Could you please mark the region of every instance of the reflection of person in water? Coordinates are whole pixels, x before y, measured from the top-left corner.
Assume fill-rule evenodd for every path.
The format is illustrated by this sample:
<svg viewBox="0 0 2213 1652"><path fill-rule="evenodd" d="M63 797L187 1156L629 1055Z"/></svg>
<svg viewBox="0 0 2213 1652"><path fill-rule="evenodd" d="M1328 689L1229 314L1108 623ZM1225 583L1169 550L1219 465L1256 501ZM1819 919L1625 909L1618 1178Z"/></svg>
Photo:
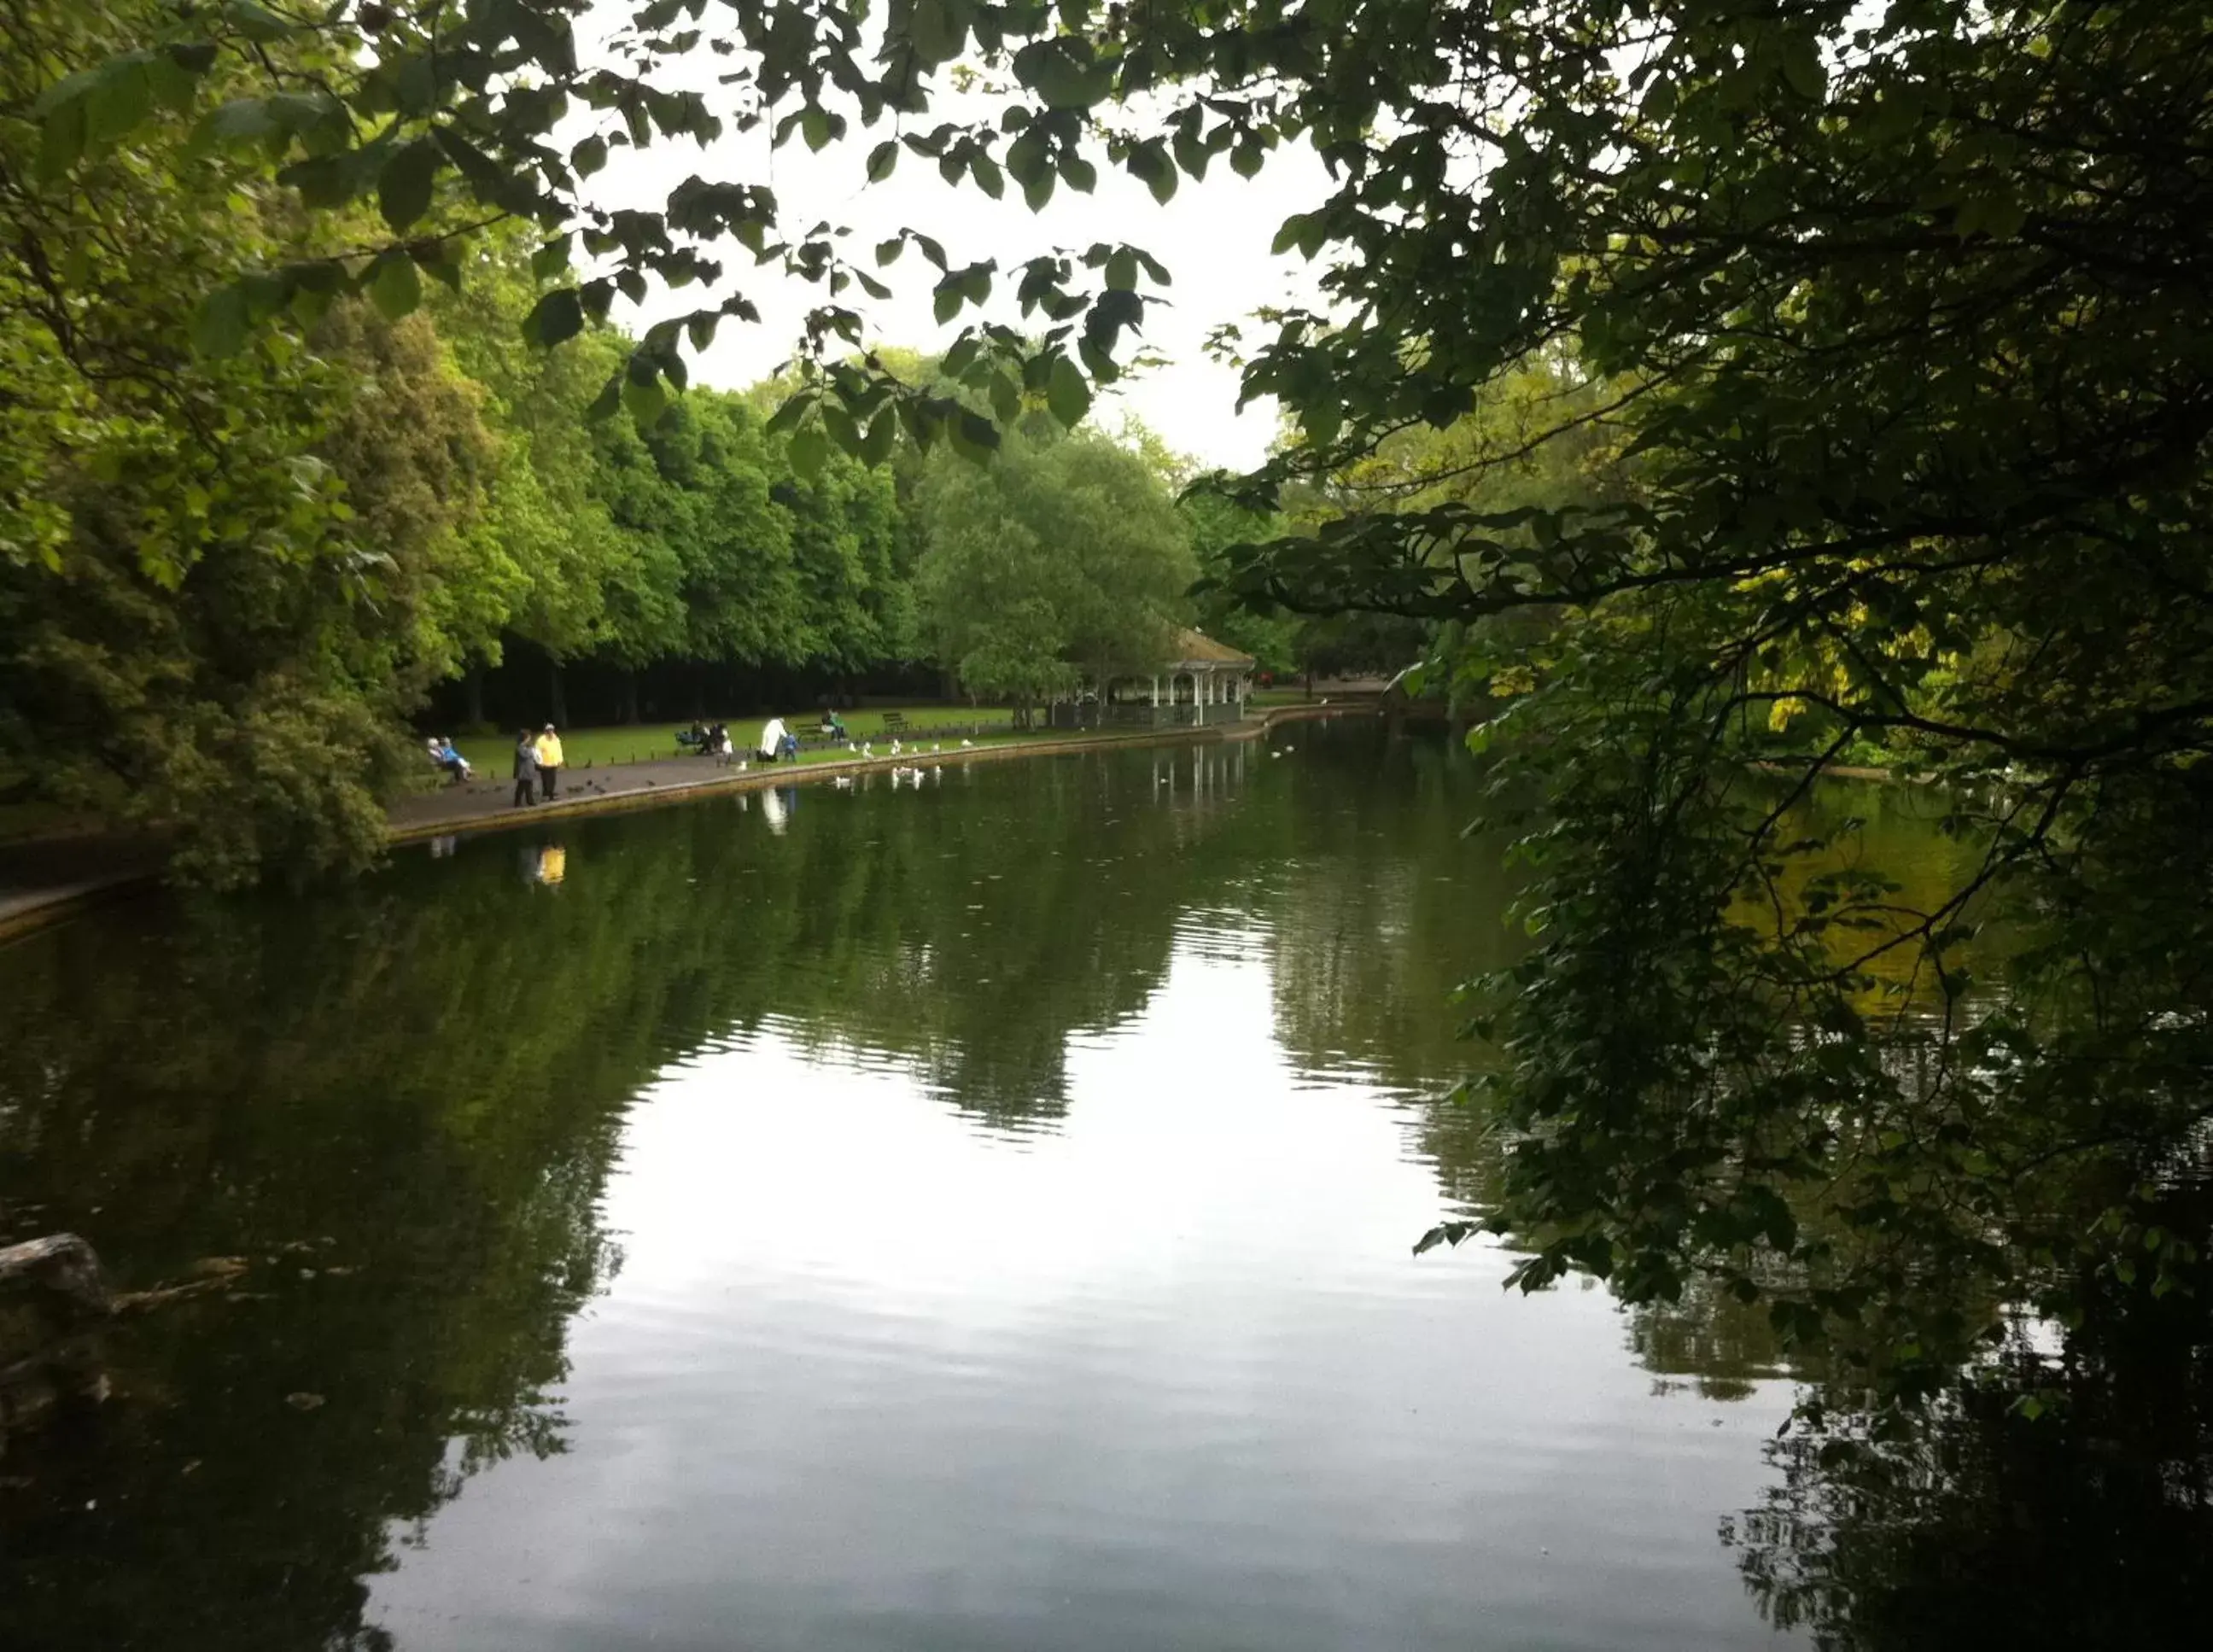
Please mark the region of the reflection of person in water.
<svg viewBox="0 0 2213 1652"><path fill-rule="evenodd" d="M565 875L565 849L561 845L550 844L524 853L525 876L532 882L549 887L560 885Z"/></svg>
<svg viewBox="0 0 2213 1652"><path fill-rule="evenodd" d="M781 836L785 829L786 805L784 790L771 788L758 794L767 826L772 833Z"/></svg>

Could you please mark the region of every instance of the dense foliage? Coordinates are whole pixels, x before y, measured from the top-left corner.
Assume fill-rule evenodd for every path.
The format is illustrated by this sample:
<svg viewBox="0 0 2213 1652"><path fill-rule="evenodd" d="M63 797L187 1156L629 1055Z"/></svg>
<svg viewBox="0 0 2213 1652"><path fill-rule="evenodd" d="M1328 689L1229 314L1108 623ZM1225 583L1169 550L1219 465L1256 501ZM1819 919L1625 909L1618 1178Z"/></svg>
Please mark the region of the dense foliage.
<svg viewBox="0 0 2213 1652"><path fill-rule="evenodd" d="M1010 178L1033 204L1119 166L1164 199L1217 162L1248 174L1294 140L1328 162L1329 197L1284 224L1279 246L1320 262L1323 308L1279 314L1247 357L1246 393L1280 398L1298 437L1228 499L1262 531L1210 542L1219 589L1261 608L1397 614L1441 629L1436 672L1491 706L1502 816L1540 800L1527 917L1539 945L1493 988L1496 1113L1513 1141L1492 1222L1530 1247L1526 1284L1587 1268L1640 1302L1714 1289L1759 1306L1792 1346L1834 1343L1836 1393L1934 1403L1960 1369L1987 1372L2017 1315L2078 1326L2093 1305L2197 1289L2211 1234L2167 1216L2213 1119L2203 774L2213 734L2213 633L2205 624L2207 149L2213 123L2213 8L2204 0L1223 0L1168 8L897 0L880 25L858 1L640 3L613 51L578 53L582 0L485 0L416 10L346 3L308 14L235 0L168 17L142 56L107 58L9 130L49 176L95 192L167 97L292 50L327 54L311 82L269 73L208 121L283 163L294 199L375 232L274 265L248 240L224 253L246 274L200 308L210 376L283 346L251 322L327 287L359 290L400 313L473 215L512 216L543 241L531 336L558 343L649 281L712 280L729 245L823 290L807 325L802 385L773 421L808 474L832 448L881 459L899 434L982 454L1033 396L1076 418L1172 272L1123 246L973 262L912 231L857 259L830 223L798 232L759 180L689 179L664 200L605 208L582 189L609 149L765 125L818 149L871 125L870 177L919 158L996 196ZM1846 757L1875 758L1939 782L1966 855L1948 887L1897 889L1842 819L1808 824L1814 783ZM859 300L900 259L927 261L942 319L1012 295L1011 314L971 326L928 381L863 355ZM601 399L653 415L735 297L646 332ZM930 125L932 89L964 56L994 71L987 113ZM717 95L670 89L669 64L699 52L727 65ZM2023 1410L2040 1397L2033 1359L2003 1369Z"/></svg>
<svg viewBox="0 0 2213 1652"><path fill-rule="evenodd" d="M1020 714L1042 698L1074 687L1080 672L1099 684L1124 673L1143 675L1171 655L1168 626L1196 573L1187 527L1143 460L1101 437L1082 436L1056 441L1016 432L1009 437L997 462L982 469L942 452L930 457L919 489L920 513L929 534L920 593L939 654L974 689L1013 701Z"/></svg>
<svg viewBox="0 0 2213 1652"><path fill-rule="evenodd" d="M958 476L875 444L863 459L831 450L816 427L771 428L783 385L743 395L698 387L669 405L637 384L608 418L586 412L643 342L594 325L549 353L540 290L567 256L505 211L468 211L434 188L421 145L375 187L341 188L325 176L392 149L354 149L325 88L357 66L357 35L254 5L183 9L156 0L16 0L0 9L0 804L40 803L165 833L179 873L210 883L360 866L381 848L384 802L422 767L406 727L436 692L444 716L481 725L489 712L569 721L570 667L588 667L598 716L695 715L936 663L972 693L1031 699L1066 685L1078 664L1134 661L1184 607L1192 529L1170 503L1174 462L1089 438L1058 444L1053 415L1073 416L1069 384L962 383L918 357L887 351L948 405L1030 412L1032 439L993 479ZM425 213L441 232L379 248ZM388 43L414 25L387 10Z"/></svg>

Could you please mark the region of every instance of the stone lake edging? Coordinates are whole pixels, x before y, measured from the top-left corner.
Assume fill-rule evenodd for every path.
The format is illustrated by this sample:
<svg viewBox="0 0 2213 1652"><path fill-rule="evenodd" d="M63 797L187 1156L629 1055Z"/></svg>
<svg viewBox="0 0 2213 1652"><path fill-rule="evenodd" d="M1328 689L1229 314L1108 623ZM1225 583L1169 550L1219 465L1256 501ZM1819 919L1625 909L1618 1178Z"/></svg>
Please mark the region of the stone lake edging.
<svg viewBox="0 0 2213 1652"><path fill-rule="evenodd" d="M1082 753L1098 749L1254 740L1280 724L1346 715L1372 714L1374 707L1358 704L1274 707L1248 723L1022 741L925 753L915 752L819 762L789 767L775 765L668 783L649 784L521 809L495 804L483 811L441 820L394 825L389 838L395 844L528 827L546 820L649 808L706 796L759 790L913 766L925 754L935 764L986 762Z"/></svg>
<svg viewBox="0 0 2213 1652"><path fill-rule="evenodd" d="M393 844L522 828L546 820L661 806L704 796L751 791L910 766L920 753L906 753L899 757L854 758L786 767L777 765L663 783L649 783L518 810L500 802L497 794L487 795L482 808L437 819L393 821L387 836ZM1253 722L1009 742L930 753L935 764L989 762L1112 748L1259 739L1281 724L1339 716L1375 714L1372 702L1270 707ZM0 893L0 946L156 881L157 872L143 865L102 875Z"/></svg>

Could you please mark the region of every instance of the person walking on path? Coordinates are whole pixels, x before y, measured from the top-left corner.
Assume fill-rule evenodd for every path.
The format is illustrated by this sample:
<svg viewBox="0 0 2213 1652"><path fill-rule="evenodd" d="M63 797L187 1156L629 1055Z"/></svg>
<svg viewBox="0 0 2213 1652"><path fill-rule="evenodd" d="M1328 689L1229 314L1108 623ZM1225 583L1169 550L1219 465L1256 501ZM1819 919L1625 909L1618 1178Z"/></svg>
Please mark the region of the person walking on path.
<svg viewBox="0 0 2213 1652"><path fill-rule="evenodd" d="M535 743L535 754L542 799L546 802L554 801L557 794L558 771L564 762L563 748L555 725L548 722Z"/></svg>
<svg viewBox="0 0 2213 1652"><path fill-rule="evenodd" d="M514 754L514 771L515 787L513 807L530 806L533 802L539 772L536 745L531 733L526 728L519 731Z"/></svg>

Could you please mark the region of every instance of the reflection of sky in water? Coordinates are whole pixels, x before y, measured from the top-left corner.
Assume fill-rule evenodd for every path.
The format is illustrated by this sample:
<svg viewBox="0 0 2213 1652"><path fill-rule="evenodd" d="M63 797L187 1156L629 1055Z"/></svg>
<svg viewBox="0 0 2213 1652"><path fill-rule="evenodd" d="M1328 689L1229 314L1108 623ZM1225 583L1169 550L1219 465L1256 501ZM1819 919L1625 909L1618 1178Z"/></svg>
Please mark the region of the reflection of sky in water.
<svg viewBox="0 0 2213 1652"><path fill-rule="evenodd" d="M1779 1387L1729 1406L1655 1393L1624 1353L1621 1319L1600 1292L1506 1297L1493 1252L1410 1258L1409 1242L1439 1200L1391 1099L1350 1072L1319 1084L1279 1047L1262 933L1186 917L1168 974L1134 1021L1070 1041L1067 1113L1048 1130L993 1131L926 1100L905 1063L844 1050L803 1054L773 1027L672 1066L632 1111L605 1212L625 1258L612 1290L572 1330L569 1454L507 1465L476 1479L375 1589L369 1613L409 1647L1701 1647L1772 1644L1713 1533L1716 1515L1753 1501L1764 1475L1757 1446L1788 1408Z"/></svg>
<svg viewBox="0 0 2213 1652"><path fill-rule="evenodd" d="M253 1290L119 1325L109 1344L121 1399L86 1450L11 1444L0 1497L0 1646L351 1644L360 1585L402 1648L931 1648L1700 1647L1770 1643L1716 1526L1771 1483L1760 1446L1787 1405L1766 1340L1699 1308L1629 1321L1596 1289L1509 1298L1494 1251L1408 1254L1424 1228L1483 1198L1498 1150L1478 1115L1435 1098L1482 1052L1454 1039L1453 984L1513 955L1500 857L1463 838L1478 777L1442 744L1302 729L1293 755L1216 745L947 768L941 782L782 789L487 836L402 856L380 878L308 898L123 903L0 956L0 1233L84 1231L131 1289L220 1254L255 1258Z"/></svg>

